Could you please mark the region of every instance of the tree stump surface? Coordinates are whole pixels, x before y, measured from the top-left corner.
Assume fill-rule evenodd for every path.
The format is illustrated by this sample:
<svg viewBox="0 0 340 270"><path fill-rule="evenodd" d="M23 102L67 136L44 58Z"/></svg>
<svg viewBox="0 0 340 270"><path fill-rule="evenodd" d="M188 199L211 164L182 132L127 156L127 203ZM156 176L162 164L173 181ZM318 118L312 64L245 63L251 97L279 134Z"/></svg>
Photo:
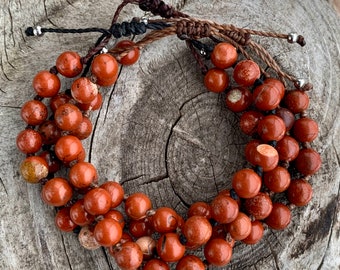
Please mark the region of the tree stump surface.
<svg viewBox="0 0 340 270"><path fill-rule="evenodd" d="M190 204L198 200L209 201L221 190L230 187L230 179L234 172L249 165L245 160L243 150L249 138L240 133L238 126L239 116L227 110L224 104L224 95L207 92L202 83L203 78L185 43L174 36L156 42L143 50L140 60L136 65L122 68L116 86L102 90L104 101L102 109L91 116L95 129L91 137L84 142L87 150L87 157L98 169L100 180L114 179L122 183L127 193L142 191L151 196L155 207L170 206L183 215ZM266 230L263 240L255 246L236 245L231 263L225 269L340 269L340 237L339 192L340 174L339 111L340 57L339 53L340 25L339 17L328 2L320 0L302 1L288 0L284 2L263 0L245 1L231 0L227 1L173 0L172 4L190 15L248 28L286 33L294 31L305 36L307 43L305 47L289 44L285 41L262 38L257 39L275 58L286 72L306 78L315 85L310 93L311 103L308 114L319 122L320 130L319 137L311 145L322 155L323 167L311 180L314 191L313 199L307 206L293 210L291 223L285 231ZM0 174L0 269L117 269L113 258L103 249L88 251L80 247L76 235L59 232L54 225L55 210L41 202L40 195L40 186L27 184L21 178L18 171L19 165L25 156L16 150L15 137L25 126L20 117L20 109L23 103L34 96L31 81L37 71L50 68L59 54L66 50L79 51L83 56L99 35L66 35L48 34L42 37L24 37L25 27L39 24L44 27L57 26L67 28L90 27L109 27L113 12L120 1L32 0L22 1L6 0L2 2L0 26L1 33L0 52L0 127L1 131ZM122 14L122 18L127 20L144 14L135 7L129 7ZM71 82L64 80L63 89L69 86Z"/></svg>

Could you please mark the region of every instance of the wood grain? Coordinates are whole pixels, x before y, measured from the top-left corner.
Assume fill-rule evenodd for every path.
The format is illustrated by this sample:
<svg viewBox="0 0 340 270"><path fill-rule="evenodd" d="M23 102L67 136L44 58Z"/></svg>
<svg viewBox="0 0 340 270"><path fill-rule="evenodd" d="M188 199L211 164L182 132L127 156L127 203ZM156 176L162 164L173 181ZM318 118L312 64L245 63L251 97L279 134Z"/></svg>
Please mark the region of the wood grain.
<svg viewBox="0 0 340 270"><path fill-rule="evenodd" d="M204 89L200 72L184 43L174 37L159 41L145 49L138 64L132 67L122 68L118 82L113 89L103 89L104 103L100 111L92 115L94 134L85 143L88 159L98 168L101 183L110 178L121 182L128 193L143 191L151 196L155 207L168 205L183 215L190 204L198 200L211 200L219 190L230 186L230 176L237 170L248 165L243 156L243 148L249 138L241 134L238 128L239 115L233 114L225 108L223 95L210 94ZM198 0L176 1L172 3L185 12L197 16L243 27L287 33L293 31L303 34L307 41L307 46L289 45L284 40L258 39L270 52L286 71L309 79L314 85L314 89L310 94L312 100L309 113L320 124L320 135L313 145L322 155L323 167L311 180L314 190L313 200L308 206L293 210L293 220L287 229L281 232L268 230L262 242L254 246L236 245L231 263L226 269L336 269L340 267L340 240L339 189L340 179L339 158L340 146L339 139L340 123L339 116L340 98L339 89L340 59L339 54L340 24L338 16L327 2L322 0L302 1L289 0L283 4L278 1L257 0L253 1L221 0L208 1ZM60 53L66 50L77 50L83 55L96 39L96 35L46 35L40 38L27 38L22 34L25 27L33 25L68 27L109 26L112 14L119 1L33 0L4 0L2 4L0 24L0 128L1 132L0 173L0 269L117 269L113 260L104 249L92 252L82 249L78 243L75 235L62 233L55 228L53 219L56 210L41 203L39 185L27 185L19 176L18 167L24 156L17 151L15 144L16 134L25 127L19 116L21 104L33 97L31 81L36 71L49 68ZM130 7L122 14L124 19L144 15L135 7ZM71 83L65 80L62 85L66 87Z"/></svg>

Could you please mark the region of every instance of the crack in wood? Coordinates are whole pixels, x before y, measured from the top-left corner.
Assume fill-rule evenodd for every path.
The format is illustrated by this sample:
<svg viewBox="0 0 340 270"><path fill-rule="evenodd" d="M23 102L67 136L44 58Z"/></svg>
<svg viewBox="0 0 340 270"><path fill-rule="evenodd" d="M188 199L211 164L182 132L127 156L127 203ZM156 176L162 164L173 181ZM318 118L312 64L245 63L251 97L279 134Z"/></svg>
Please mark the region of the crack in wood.
<svg viewBox="0 0 340 270"><path fill-rule="evenodd" d="M71 262L68 254L67 251L65 243L65 240L63 235L61 232L60 236L61 235L62 242L64 251L66 256L67 261L70 269L72 270L73 268L71 264Z"/></svg>
<svg viewBox="0 0 340 270"><path fill-rule="evenodd" d="M264 240L267 242L267 243L271 252L271 254L274 260L276 270L280 270L279 264L278 257L277 253L275 252L272 246L270 241L267 239Z"/></svg>
<svg viewBox="0 0 340 270"><path fill-rule="evenodd" d="M8 192L4 183L1 177L0 178L0 182L4 189L7 196L8 196Z"/></svg>
<svg viewBox="0 0 340 270"><path fill-rule="evenodd" d="M103 247L101 247L101 249L104 255L105 260L110 270L115 270L115 269L112 265L111 261L109 259L105 248Z"/></svg>

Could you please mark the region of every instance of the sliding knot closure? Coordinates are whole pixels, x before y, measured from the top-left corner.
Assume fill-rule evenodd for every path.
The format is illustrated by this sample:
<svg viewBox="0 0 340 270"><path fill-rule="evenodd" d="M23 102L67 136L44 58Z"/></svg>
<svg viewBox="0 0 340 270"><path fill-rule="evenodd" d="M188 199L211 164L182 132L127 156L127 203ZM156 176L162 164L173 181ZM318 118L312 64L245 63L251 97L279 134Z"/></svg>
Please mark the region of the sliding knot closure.
<svg viewBox="0 0 340 270"><path fill-rule="evenodd" d="M209 37L211 34L211 28L209 24L202 22L192 21L188 21L184 20L182 21L178 21L177 24L177 36L181 39L198 39L206 37Z"/></svg>
<svg viewBox="0 0 340 270"><path fill-rule="evenodd" d="M174 9L173 7L166 4L163 1L159 0L140 0L139 3L139 7L144 11L150 12L155 15L159 15L164 18L188 17L188 16Z"/></svg>

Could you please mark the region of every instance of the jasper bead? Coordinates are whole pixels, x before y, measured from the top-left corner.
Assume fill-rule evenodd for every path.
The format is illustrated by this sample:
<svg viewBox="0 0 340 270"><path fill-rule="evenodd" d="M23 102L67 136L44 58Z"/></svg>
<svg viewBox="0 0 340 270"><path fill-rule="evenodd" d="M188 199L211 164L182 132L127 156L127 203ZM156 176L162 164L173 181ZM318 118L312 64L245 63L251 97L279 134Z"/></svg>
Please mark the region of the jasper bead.
<svg viewBox="0 0 340 270"><path fill-rule="evenodd" d="M256 149L261 143L261 141L259 140L250 140L252 141L248 142L245 148L245 156L247 161L254 165L256 164L256 163L255 159L257 150Z"/></svg>
<svg viewBox="0 0 340 270"><path fill-rule="evenodd" d="M101 86L109 86L113 84L114 84L117 79L118 75L118 64L115 58L109 54L100 54L96 56L93 60L91 68L92 73L96 78L96 83Z"/></svg>
<svg viewBox="0 0 340 270"><path fill-rule="evenodd" d="M98 244L94 237L93 230L90 230L88 226L83 226L85 227L82 227L79 233L78 238L80 245L86 249L91 250L95 250L99 248L100 248L100 244Z"/></svg>
<svg viewBox="0 0 340 270"><path fill-rule="evenodd" d="M60 93L57 95L53 96L50 100L50 101L49 105L52 111L55 112L59 106L72 102L72 98L64 93Z"/></svg>
<svg viewBox="0 0 340 270"><path fill-rule="evenodd" d="M150 235L153 233L152 227L151 227L149 222L145 219L141 219L137 220L131 220L129 223L129 232L133 237L137 238Z"/></svg>
<svg viewBox="0 0 340 270"><path fill-rule="evenodd" d="M312 186L305 180L303 179L298 179L292 181L287 191L288 199L291 203L297 206L303 206L307 205L312 198L313 192Z"/></svg>
<svg viewBox="0 0 340 270"><path fill-rule="evenodd" d="M318 123L311 119L306 117L307 118L301 118L295 121L295 123L293 127L293 132L296 140L300 141L301 142L310 142L314 140L318 135Z"/></svg>
<svg viewBox="0 0 340 270"><path fill-rule="evenodd" d="M236 219L227 225L228 229L228 230L232 238L236 240L240 240L244 239L250 234L251 230L251 221L249 217L243 213L241 212L240 211Z"/></svg>
<svg viewBox="0 0 340 270"><path fill-rule="evenodd" d="M32 154L37 152L41 149L42 145L42 140L41 136L37 131L30 129L25 129L18 134L16 141L17 148L22 152L26 154Z"/></svg>
<svg viewBox="0 0 340 270"><path fill-rule="evenodd" d="M64 162L70 162L77 159L83 155L83 147L81 141L76 137L71 135L68 135L61 137L57 142L55 146L55 153L56 155L59 159L60 160Z"/></svg>
<svg viewBox="0 0 340 270"><path fill-rule="evenodd" d="M72 96L77 102L86 104L91 102L94 100L98 93L98 89L96 84L92 83L90 79L86 77L80 77L73 82L71 88L71 92Z"/></svg>
<svg viewBox="0 0 340 270"><path fill-rule="evenodd" d="M279 160L287 161L289 162L293 160L298 156L300 149L298 142L293 138L293 137L285 135L281 140L277 142L276 149L278 152L279 156Z"/></svg>
<svg viewBox="0 0 340 270"><path fill-rule="evenodd" d="M309 98L307 94L303 91L299 90L288 91L284 98L284 102L287 108L294 113L299 113L306 110L308 108L309 104Z"/></svg>
<svg viewBox="0 0 340 270"><path fill-rule="evenodd" d="M94 221L95 217L87 212L84 207L84 201L83 199L79 199L76 203L71 206L70 211L70 217L72 221L76 224L80 226L84 226L88 225Z"/></svg>
<svg viewBox="0 0 340 270"><path fill-rule="evenodd" d="M212 218L218 222L224 224L232 222L237 216L239 211L239 207L236 201L231 198L232 197L224 196L217 196L211 203L212 214Z"/></svg>
<svg viewBox="0 0 340 270"><path fill-rule="evenodd" d="M69 179L71 184L75 187L80 189L89 187L91 184L97 181L98 177L96 168L90 163L86 162L78 162L78 163L71 167L70 171L69 172Z"/></svg>
<svg viewBox="0 0 340 270"><path fill-rule="evenodd" d="M116 220L104 218L97 223L94 229L94 236L97 242L101 245L107 247L112 246L118 243L120 240L122 236L122 229L120 225Z"/></svg>
<svg viewBox="0 0 340 270"><path fill-rule="evenodd" d="M78 107L72 104L68 103L67 103L58 107L54 114L54 119L56 124L61 130L68 131L72 131L76 129L81 123L83 118L82 114Z"/></svg>
<svg viewBox="0 0 340 270"><path fill-rule="evenodd" d="M42 138L43 144L51 145L56 143L61 136L61 130L59 129L54 121L49 120L44 122L39 126L37 131L38 131Z"/></svg>
<svg viewBox="0 0 340 270"><path fill-rule="evenodd" d="M257 128L258 133L263 141L277 141L281 140L284 136L286 131L286 127L284 121L279 117L275 115L268 115L259 121Z"/></svg>
<svg viewBox="0 0 340 270"><path fill-rule="evenodd" d="M71 219L69 214L70 212L70 208L68 207L67 207L60 209L57 213L55 219L55 223L57 228L65 232L70 232L74 230L77 226Z"/></svg>
<svg viewBox="0 0 340 270"><path fill-rule="evenodd" d="M162 260L166 262L176 262L180 260L183 256L185 252L185 248L181 243L179 239L179 236L175 233L167 233L162 235L159 239L157 243L156 250L157 248L157 253Z"/></svg>
<svg viewBox="0 0 340 270"><path fill-rule="evenodd" d="M235 190L239 197L244 198L251 198L256 196L260 190L262 182L261 179L258 174L255 173L254 170L250 169L242 169L235 173L232 179L232 186L234 190Z"/></svg>
<svg viewBox="0 0 340 270"><path fill-rule="evenodd" d="M81 103L78 104L79 109L84 110L82 111L95 110L101 109L100 108L102 104L103 100L102 94L99 91L98 93L94 99L89 103L85 104Z"/></svg>
<svg viewBox="0 0 340 270"><path fill-rule="evenodd" d="M250 136L257 132L257 126L259 121L263 118L263 114L257 111L248 111L243 113L240 119L240 127L243 133Z"/></svg>
<svg viewBox="0 0 340 270"><path fill-rule="evenodd" d="M270 171L272 170L278 165L279 157L277 150L273 147L267 144L261 144L256 147L256 149L254 159L254 165L258 165L262 168L264 172Z"/></svg>
<svg viewBox="0 0 340 270"><path fill-rule="evenodd" d="M217 238L211 240L205 245L204 250L204 255L206 259L211 265L218 266L223 266L227 265L230 261L232 256L232 249L228 242L222 239Z"/></svg>
<svg viewBox="0 0 340 270"><path fill-rule="evenodd" d="M143 270L170 270L170 268L167 263L159 259L151 259L150 261L146 262L146 263L143 268Z"/></svg>
<svg viewBox="0 0 340 270"><path fill-rule="evenodd" d="M114 253L114 257L117 264L121 269L138 269L138 268L141 264L143 260L143 254L139 246L139 245L134 242L127 242L122 244L119 248L119 250Z"/></svg>
<svg viewBox="0 0 340 270"><path fill-rule="evenodd" d="M194 249L208 242L212 234L212 227L210 223L205 217L199 216L193 216L189 218L188 218L184 225L182 229L182 232L185 237L187 241L186 246L189 248Z"/></svg>
<svg viewBox="0 0 340 270"><path fill-rule="evenodd" d="M240 88L234 88L229 91L226 95L226 104L229 109L230 110L234 112L241 112L245 110L251 105L252 101L252 95L250 91L246 88L238 87Z"/></svg>
<svg viewBox="0 0 340 270"><path fill-rule="evenodd" d="M275 114L275 115L280 117L284 121L286 128L287 132L288 131L293 127L295 121L295 117L293 113L289 110L285 108L277 108Z"/></svg>
<svg viewBox="0 0 340 270"><path fill-rule="evenodd" d="M48 97L52 97L56 95L59 91L61 85L60 80L57 75L53 74L48 71L41 71L34 77L33 82L33 87L35 91L39 96L47 98Z"/></svg>
<svg viewBox="0 0 340 270"><path fill-rule="evenodd" d="M76 76L80 74L83 68L82 62L80 57L78 53L71 51L66 51L59 55L56 61L56 67L59 73L64 76L68 78L71 78Z"/></svg>
<svg viewBox="0 0 340 270"><path fill-rule="evenodd" d="M152 217L152 221L153 227L157 232L161 233L165 233L175 231L178 225L177 218L177 214L173 209L166 207L161 207L157 209L155 213Z"/></svg>
<svg viewBox="0 0 340 270"><path fill-rule="evenodd" d="M190 207L187 214L189 216L187 217L198 216L202 216L208 219L212 218L211 217L211 207L208 203L204 202L194 202Z"/></svg>
<svg viewBox="0 0 340 270"><path fill-rule="evenodd" d="M86 211L92 215L101 215L106 214L109 210L111 206L111 199L110 195L107 191L102 188L94 188L88 192L87 193L84 197L84 207Z"/></svg>
<svg viewBox="0 0 340 270"><path fill-rule="evenodd" d="M124 229L125 223L124 217L122 213L120 211L116 210L112 209L114 210L109 210L104 216L104 218L110 218L115 220L121 225L122 229Z"/></svg>
<svg viewBox="0 0 340 270"><path fill-rule="evenodd" d="M264 228L261 221L256 220L251 222L251 230L250 234L246 238L242 240L243 243L251 245L258 243L262 238L264 233Z"/></svg>
<svg viewBox="0 0 340 270"><path fill-rule="evenodd" d="M291 179L290 174L287 169L284 168L280 166L278 166L272 170L268 172L265 172L263 178L264 183L269 190L273 192L278 193L285 191L289 186L291 182Z"/></svg>
<svg viewBox="0 0 340 270"><path fill-rule="evenodd" d="M93 128L92 123L88 117L84 116L83 117L81 123L73 130L71 131L71 135L73 135L80 139L81 140L83 140L87 138L91 135L92 131Z"/></svg>
<svg viewBox="0 0 340 270"><path fill-rule="evenodd" d="M176 266L176 270L204 270L205 268L205 266L201 259L196 256L192 255L186 255L178 262Z"/></svg>
<svg viewBox="0 0 340 270"><path fill-rule="evenodd" d="M206 74L204 78L204 84L209 91L216 93L220 93L222 92L228 87L229 83L229 79L228 75L224 70L216 68L211 68Z"/></svg>
<svg viewBox="0 0 340 270"><path fill-rule="evenodd" d="M259 192L255 197L248 199L246 199L244 206L248 214L252 215L255 219L260 220L264 219L269 216L272 210L272 202L269 196L265 193Z"/></svg>
<svg viewBox="0 0 340 270"><path fill-rule="evenodd" d="M119 62L123 65L131 65L137 62L139 58L140 54L140 52L139 48L135 47L134 48L135 44L133 41L129 40L120 40L115 46L115 48L128 48L130 47L129 51L126 53L121 57L120 56Z"/></svg>
<svg viewBox="0 0 340 270"><path fill-rule="evenodd" d="M122 186L117 182L112 181L108 181L104 183L100 186L100 187L104 189L110 194L111 198L111 208L114 208L120 205L124 198L124 190Z"/></svg>
<svg viewBox="0 0 340 270"><path fill-rule="evenodd" d="M30 100L23 105L21 109L21 116L24 121L29 125L39 125L45 121L48 115L48 111L46 105L40 101L36 100Z"/></svg>
<svg viewBox="0 0 340 270"><path fill-rule="evenodd" d="M270 227L273 229L278 230L282 230L286 228L289 224L291 220L291 212L287 206L281 203L273 203L273 207L272 211L269 216L265 219L265 223Z"/></svg>
<svg viewBox="0 0 340 270"><path fill-rule="evenodd" d="M135 193L131 195L130 195L125 202L125 211L127 215L131 218L136 220L144 218L146 216L146 212L152 208L152 204L151 201L148 196L143 193Z"/></svg>
<svg viewBox="0 0 340 270"><path fill-rule="evenodd" d="M309 148L307 149L301 149L295 161L295 165L298 171L302 174L307 176L308 175L312 175L314 174L320 169L321 165L321 159L320 154L315 151L315 150Z"/></svg>
<svg viewBox="0 0 340 270"><path fill-rule="evenodd" d="M261 74L259 66L254 61L250 60L243 60L239 62L238 62L234 68L233 73L233 77L236 83L241 86L248 87L253 85L257 79L259 79Z"/></svg>
<svg viewBox="0 0 340 270"><path fill-rule="evenodd" d="M66 204L72 197L73 192L72 188L66 179L58 177L56 177L46 182L42 189L41 194L43 200L46 204L54 206L62 206Z"/></svg>
<svg viewBox="0 0 340 270"><path fill-rule="evenodd" d="M279 104L282 98L282 90L284 93L284 87L281 82L277 81L273 81L273 79L268 81L266 80L265 79L264 83L256 87L253 93L253 98L254 104L256 108L262 111L268 111L273 110L278 107Z"/></svg>
<svg viewBox="0 0 340 270"><path fill-rule="evenodd" d="M32 157L27 157L21 164L20 168L20 172L22 176L27 182L32 183L37 183L42 179L48 176L48 165L46 161L42 158L38 156L30 156Z"/></svg>
<svg viewBox="0 0 340 270"><path fill-rule="evenodd" d="M235 47L229 43L222 42L215 45L215 46L211 54L211 61L216 68L224 69L228 68L234 65L237 60L238 55Z"/></svg>

